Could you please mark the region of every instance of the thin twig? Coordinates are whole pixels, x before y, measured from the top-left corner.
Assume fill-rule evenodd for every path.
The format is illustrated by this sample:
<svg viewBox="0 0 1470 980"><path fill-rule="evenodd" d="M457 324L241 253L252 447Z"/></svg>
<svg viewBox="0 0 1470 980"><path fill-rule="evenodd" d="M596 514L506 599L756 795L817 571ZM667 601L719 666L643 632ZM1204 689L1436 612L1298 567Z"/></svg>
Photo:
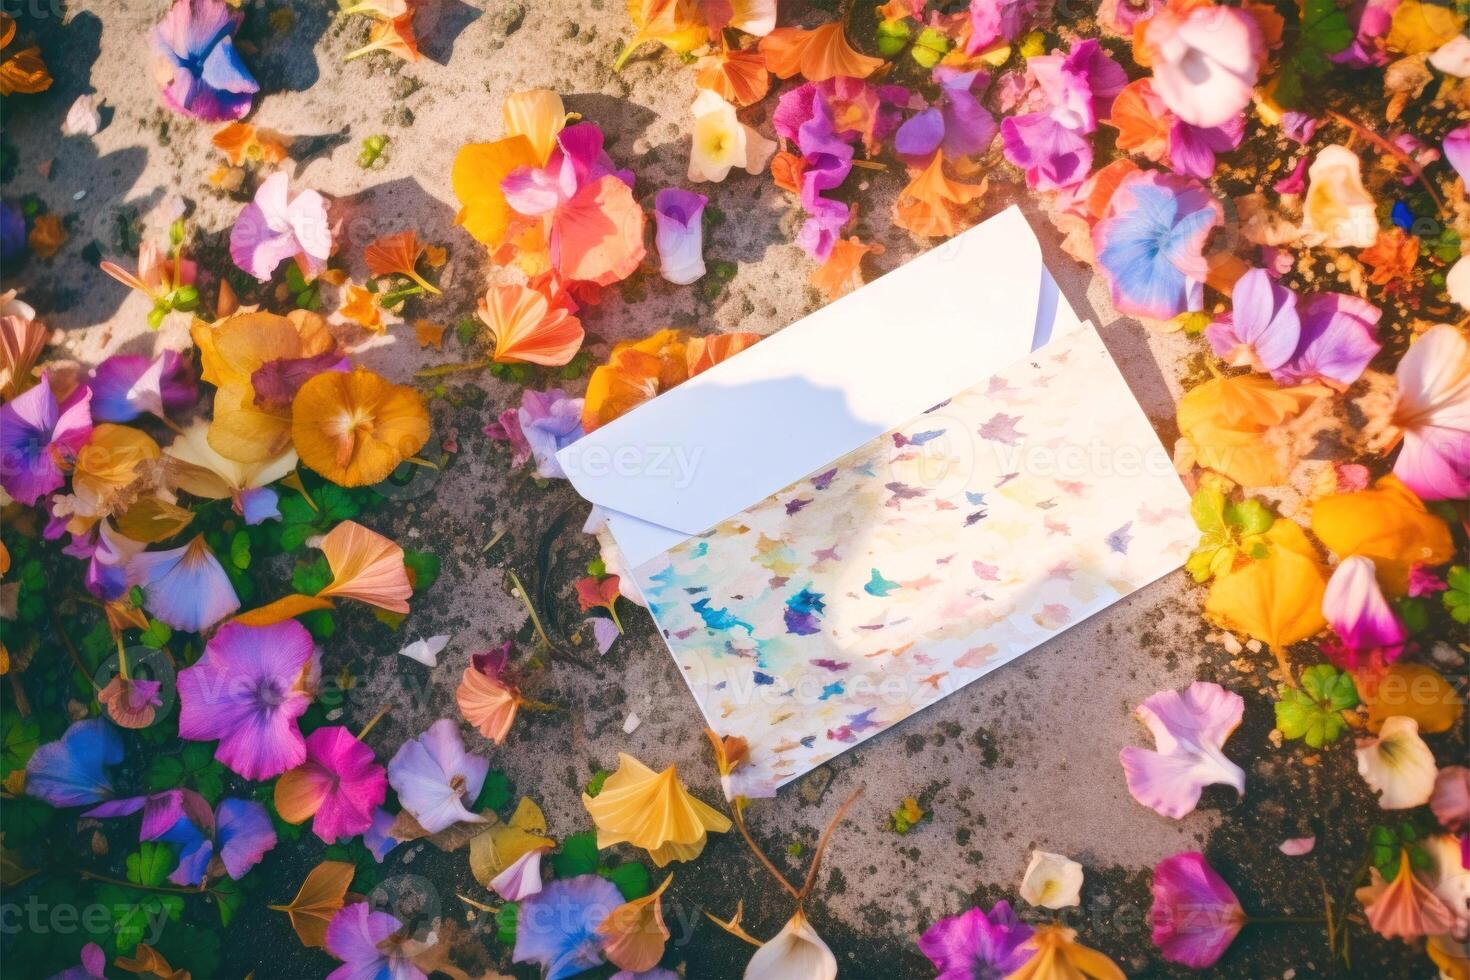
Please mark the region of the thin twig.
<svg viewBox="0 0 1470 980"><path fill-rule="evenodd" d="M814 886L819 868L824 852L837 825L841 822L849 808L865 790L865 785L860 785L838 809L829 823L817 845L805 883L797 897L798 903L802 902L810 893Z"/></svg>
<svg viewBox="0 0 1470 980"><path fill-rule="evenodd" d="M391 706L385 703L379 710L363 727L356 736L359 742L363 741L367 735L380 720L388 714Z"/></svg>
<svg viewBox="0 0 1470 980"><path fill-rule="evenodd" d="M56 625L53 620L52 625L56 632L61 638L77 669L94 689L94 693L101 690L83 663L75 646L65 630Z"/></svg>
<svg viewBox="0 0 1470 980"><path fill-rule="evenodd" d="M162 886L152 886L113 877L97 873L85 869L78 871L82 878L133 889L150 892L187 895L194 895L213 894L212 890L204 888L189 888Z"/></svg>
<svg viewBox="0 0 1470 980"><path fill-rule="evenodd" d="M781 886L800 903L802 895L775 866L764 852L755 842L746 827L740 806L736 806L731 808L734 816L734 822L747 844L768 871L774 876Z"/></svg>
<svg viewBox="0 0 1470 980"><path fill-rule="evenodd" d="M438 377L454 373L487 368L492 363L487 358L478 361L448 364L425 368L415 372L415 377L422 378Z"/></svg>

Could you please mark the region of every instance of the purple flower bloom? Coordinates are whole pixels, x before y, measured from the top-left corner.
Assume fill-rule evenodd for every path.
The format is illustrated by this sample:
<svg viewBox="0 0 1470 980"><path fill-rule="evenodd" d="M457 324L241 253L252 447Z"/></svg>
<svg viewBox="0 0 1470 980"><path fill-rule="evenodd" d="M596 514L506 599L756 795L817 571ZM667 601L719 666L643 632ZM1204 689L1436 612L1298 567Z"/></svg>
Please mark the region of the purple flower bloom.
<svg viewBox="0 0 1470 980"><path fill-rule="evenodd" d="M27 246L27 236L23 214L17 205L8 202L0 202L0 260L10 261L25 253Z"/></svg>
<svg viewBox="0 0 1470 980"><path fill-rule="evenodd" d="M1000 125L1004 155L1008 161L1024 170L1028 186L1040 190L1063 190L1078 186L1088 177L1093 159L1092 146L1082 135L1064 125L1049 113L1034 112L1005 118Z"/></svg>
<svg viewBox="0 0 1470 980"><path fill-rule="evenodd" d="M964 52L971 55L982 51L999 42L1012 42L1021 36L1037 18L1042 5L1035 0L971 0L969 11L971 26L971 35Z"/></svg>
<svg viewBox="0 0 1470 980"><path fill-rule="evenodd" d="M1216 354L1233 366L1247 366L1258 372L1275 371L1286 363L1296 351L1302 326L1297 311L1297 297L1290 289L1274 282L1264 269L1250 269L1233 286L1231 311L1217 319L1206 328L1205 334Z"/></svg>
<svg viewBox="0 0 1470 980"><path fill-rule="evenodd" d="M704 275L706 270L702 252L703 242L702 216L709 199L705 195L677 188L665 188L657 192L654 199L655 235L661 266L661 274L667 281L679 285L690 284Z"/></svg>
<svg viewBox="0 0 1470 980"><path fill-rule="evenodd" d="M127 566L133 557L145 549L145 545L128 538L115 530L110 520L104 518L80 538L74 535L70 544L62 550L65 554L89 560L83 583L91 594L105 601L115 600L128 590Z"/></svg>
<svg viewBox="0 0 1470 980"><path fill-rule="evenodd" d="M520 906L513 963L534 962L545 968L545 980L563 980L604 963L597 927L624 901L617 887L599 875L585 874L567 879L559 879L546 884L540 892L524 900Z"/></svg>
<svg viewBox="0 0 1470 980"><path fill-rule="evenodd" d="M1388 34L1400 0L1357 0L1348 18L1355 32L1354 40L1343 50L1330 56L1331 61L1354 68L1363 68L1388 64L1389 57L1384 43Z"/></svg>
<svg viewBox="0 0 1470 980"><path fill-rule="evenodd" d="M193 740L220 740L215 755L220 762L247 779L268 779L300 764L306 757L305 743L296 722L311 702L298 683L312 671L314 650L311 636L297 621L289 620L263 628L231 623L224 626L210 639L198 663L178 673L180 737Z"/></svg>
<svg viewBox="0 0 1470 980"><path fill-rule="evenodd" d="M1198 852L1185 852L1165 859L1155 866L1152 886L1153 902L1149 915L1153 941L1167 960L1197 969L1207 968L1219 960L1245 923L1246 917L1234 893Z"/></svg>
<svg viewBox="0 0 1470 980"><path fill-rule="evenodd" d="M1214 174L1217 154L1233 150L1239 146L1244 136L1245 118L1240 114L1215 127L1199 127L1176 118L1169 129L1168 160L1170 169L1182 175L1206 179Z"/></svg>
<svg viewBox="0 0 1470 980"><path fill-rule="evenodd" d="M996 903L988 914L976 907L958 915L942 919L930 926L918 940L919 949L931 960L938 972L936 980L999 980L1021 967L1031 954L1020 948L1032 935L1031 927L1019 921L1006 901Z"/></svg>
<svg viewBox="0 0 1470 980"><path fill-rule="evenodd" d="M1125 176L1111 198L1103 216L1093 229L1093 242L1098 268L1109 282L1113 302L1120 312L1162 320L1203 306L1203 284L1208 270L1202 247L1211 230L1223 222L1223 209L1204 187L1194 180L1150 171L1141 171Z"/></svg>
<svg viewBox="0 0 1470 980"><path fill-rule="evenodd" d="M129 560L127 566L127 584L141 586L144 594L144 607L156 618L175 629L197 632L207 629L239 609L240 604L230 579L200 533L187 545L172 550L138 553Z"/></svg>
<svg viewBox="0 0 1470 980"><path fill-rule="evenodd" d="M165 419L168 412L189 408L197 399L198 391L191 365L176 352L169 350L151 359L141 355L118 354L108 358L91 371L92 415L95 421L123 423L131 421L146 412Z"/></svg>
<svg viewBox="0 0 1470 980"><path fill-rule="evenodd" d="M124 752L122 741L113 725L101 717L74 722L59 740L40 746L26 764L26 793L55 807L69 807L95 803L112 796L113 790L104 768L122 761Z"/></svg>
<svg viewBox="0 0 1470 980"><path fill-rule="evenodd" d="M583 436L581 421L583 398L570 398L560 389L538 392L527 389L523 392L522 404L517 414L518 425L536 461L535 473L540 477L565 479L566 475L554 455L560 450Z"/></svg>
<svg viewBox="0 0 1470 980"><path fill-rule="evenodd" d="M328 925L325 940L325 950L344 963L328 975L327 980L427 980L426 975L411 962L398 946L388 941L403 926L395 916L385 912L373 911L366 902L356 902L339 910Z"/></svg>
<svg viewBox="0 0 1470 980"><path fill-rule="evenodd" d="M49 980L106 980L105 970L107 963L106 953L98 944L89 942L82 949L80 955L80 965L69 968L52 976Z"/></svg>
<svg viewBox="0 0 1470 980"><path fill-rule="evenodd" d="M155 73L164 103L174 111L206 121L238 120L249 112L254 94L260 88L233 45L233 36L244 17L221 0L177 0L153 32L153 45L156 55Z"/></svg>
<svg viewBox="0 0 1470 980"><path fill-rule="evenodd" d="M984 90L990 78L982 71L960 71L942 65L933 71L933 77L940 85L940 97L937 104L913 116L899 127L895 137L895 147L900 157L913 166L922 166L936 149L942 149L948 159L981 154L989 147L997 131L995 119L974 94Z"/></svg>
<svg viewBox="0 0 1470 980"><path fill-rule="evenodd" d="M1074 43L1070 52L1064 55L1058 53L1030 58L1027 63L1027 71L1050 107L1051 114L1066 127L1084 135L1096 130L1098 120L1110 116L1114 99L1128 83L1127 75L1094 38Z"/></svg>
<svg viewBox="0 0 1470 980"><path fill-rule="evenodd" d="M1290 360L1271 372L1274 379L1283 384L1296 384L1316 380L1345 391L1358 379L1381 347L1375 336L1376 325L1381 315L1380 309L1367 301L1349 294L1324 293L1308 297L1301 310L1301 329L1299 345Z"/></svg>
<svg viewBox="0 0 1470 980"><path fill-rule="evenodd" d="M61 487L65 481L62 464L69 464L91 437L90 390L82 385L63 406L57 404L47 375L43 374L38 383L0 407L0 484L17 501L32 507L43 496Z"/></svg>
<svg viewBox="0 0 1470 980"><path fill-rule="evenodd" d="M388 765L389 782L398 794L400 802L429 833L436 833L458 822L484 822L485 818L466 809L465 800L473 801L481 791L489 766L484 758L466 752L458 727L451 719L440 719L419 737L403 744Z"/></svg>
<svg viewBox="0 0 1470 980"><path fill-rule="evenodd" d="M230 241L231 256L236 265L262 282L269 281L280 262L295 258L307 275L313 277L324 271L331 250L332 239L325 199L317 192L308 189L291 198L287 173L277 170L260 185L252 202L243 209L231 230Z"/></svg>
<svg viewBox="0 0 1470 980"><path fill-rule="evenodd" d="M1444 157L1451 165L1465 183L1470 186L1470 123L1466 123L1450 131L1445 135L1442 145Z"/></svg>

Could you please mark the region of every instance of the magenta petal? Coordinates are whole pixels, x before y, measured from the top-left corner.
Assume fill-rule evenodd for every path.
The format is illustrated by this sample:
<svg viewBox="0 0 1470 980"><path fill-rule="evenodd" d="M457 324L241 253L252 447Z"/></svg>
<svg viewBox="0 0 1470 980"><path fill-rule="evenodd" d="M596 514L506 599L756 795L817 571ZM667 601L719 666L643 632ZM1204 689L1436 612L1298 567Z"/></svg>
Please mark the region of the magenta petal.
<svg viewBox="0 0 1470 980"><path fill-rule="evenodd" d="M1323 293L1307 298L1301 313L1301 336L1298 348L1287 362L1271 370L1274 379L1283 384L1298 384L1308 381L1321 381L1344 390L1356 381L1382 347L1374 335L1381 311L1371 303L1349 294Z"/></svg>
<svg viewBox="0 0 1470 980"><path fill-rule="evenodd" d="M232 798L223 800L219 805L216 814L216 826L217 852L229 876L237 880L255 866L278 841L268 811L260 802Z"/></svg>
<svg viewBox="0 0 1470 980"><path fill-rule="evenodd" d="M247 779L269 779L303 762L307 749L295 721L308 707L310 699L295 686L312 661L314 650L310 634L294 619L266 627L253 627L232 623L222 627L211 639L198 663L178 673L180 709L179 736L193 740L219 740L215 758Z"/></svg>
<svg viewBox="0 0 1470 980"><path fill-rule="evenodd" d="M1407 632L1397 619L1378 585L1374 561L1362 556L1352 556L1343 560L1334 571L1323 595L1322 613L1341 641L1350 663L1356 664L1365 653L1381 650L1385 662L1392 662L1400 655Z"/></svg>
<svg viewBox="0 0 1470 980"><path fill-rule="evenodd" d="M1154 945L1159 947L1165 959L1197 969L1207 968L1219 960L1245 923L1245 915L1234 893L1198 852L1186 852L1167 858L1156 865L1152 884L1153 902L1149 915Z"/></svg>
<svg viewBox="0 0 1470 980"><path fill-rule="evenodd" d="M1020 948L1033 934L1032 928L1018 919L1006 901L996 903L988 914L978 907L934 923L919 937L918 946L938 971L936 980L998 980L1020 968L1030 957L1030 951Z"/></svg>
<svg viewBox="0 0 1470 980"><path fill-rule="evenodd" d="M1228 317L1211 324L1206 330L1206 336L1215 352L1233 366L1247 366L1258 371L1276 370L1293 356L1300 338L1300 320L1297 313L1297 297L1291 290L1274 282L1264 269L1251 269L1238 279L1232 291L1232 309Z"/></svg>
<svg viewBox="0 0 1470 980"><path fill-rule="evenodd" d="M343 726L329 726L313 731L306 740L308 758L306 765L309 774L321 781L324 799L313 820L313 833L329 844L364 833L372 826L375 810L386 800L387 778L383 767L376 764L373 751Z"/></svg>
<svg viewBox="0 0 1470 980"><path fill-rule="evenodd" d="M553 212L564 200L557 177L547 168L523 166L515 169L501 181L501 191L510 207L522 216L537 217Z"/></svg>
<svg viewBox="0 0 1470 980"><path fill-rule="evenodd" d="M1061 190L1078 185L1087 178L1092 162L1092 148L1087 140L1046 113L1029 113L1004 119L1001 126L1004 154L1007 160L1025 171L1028 186L1040 190Z"/></svg>
<svg viewBox="0 0 1470 980"><path fill-rule="evenodd" d="M1444 156L1466 184L1470 186L1470 122L1456 128L1447 133L1442 144Z"/></svg>
<svg viewBox="0 0 1470 980"><path fill-rule="evenodd" d="M1240 722L1244 709L1243 698L1213 683L1196 682L1182 692L1166 689L1148 697L1136 711L1155 738L1155 751L1128 746L1119 753L1129 790L1136 800L1168 818L1180 819L1195 809L1204 786L1223 782L1243 794L1246 774L1223 754L1222 745Z"/></svg>
<svg viewBox="0 0 1470 980"><path fill-rule="evenodd" d="M42 496L61 487L66 482L60 461L73 459L90 438L92 429L90 409L91 391L85 385L63 406L57 404L47 375L43 375L37 384L0 407L0 484L15 500L32 507Z"/></svg>

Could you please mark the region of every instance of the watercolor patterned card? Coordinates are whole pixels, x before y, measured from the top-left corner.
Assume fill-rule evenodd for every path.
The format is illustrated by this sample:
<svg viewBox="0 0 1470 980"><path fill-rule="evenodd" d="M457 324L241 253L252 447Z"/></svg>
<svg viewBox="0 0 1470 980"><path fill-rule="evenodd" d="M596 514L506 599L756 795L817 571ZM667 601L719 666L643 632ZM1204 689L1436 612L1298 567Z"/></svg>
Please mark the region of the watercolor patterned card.
<svg viewBox="0 0 1470 980"><path fill-rule="evenodd" d="M685 679L715 733L746 738L751 758L731 791L760 796L904 719L1181 565L1197 537L1175 469L1094 329L1087 325L1047 344L1025 359L635 569L634 575Z"/></svg>

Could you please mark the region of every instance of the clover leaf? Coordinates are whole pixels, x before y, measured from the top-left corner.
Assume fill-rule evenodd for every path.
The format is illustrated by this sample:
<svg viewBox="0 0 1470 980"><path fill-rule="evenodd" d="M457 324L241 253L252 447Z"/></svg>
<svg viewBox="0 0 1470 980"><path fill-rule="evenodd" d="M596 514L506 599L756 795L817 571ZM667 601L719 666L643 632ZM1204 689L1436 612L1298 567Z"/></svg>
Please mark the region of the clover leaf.
<svg viewBox="0 0 1470 980"><path fill-rule="evenodd" d="M1442 602L1452 619L1458 624L1470 624L1470 567L1455 565L1450 568L1446 577L1448 587L1442 594Z"/></svg>
<svg viewBox="0 0 1470 980"><path fill-rule="evenodd" d="M1329 664L1318 664L1303 672L1300 687L1280 686L1280 700L1275 706L1276 726L1287 739L1299 739L1312 748L1320 748L1337 740L1347 725L1342 713L1360 703L1352 676Z"/></svg>
<svg viewBox="0 0 1470 980"><path fill-rule="evenodd" d="M1202 582L1231 569L1241 556L1254 559L1265 558L1267 551L1264 536L1274 522L1274 515L1260 500L1252 499L1236 502L1228 500L1223 486L1218 480L1207 480L1191 499L1190 513L1201 532L1200 543L1186 561L1186 568L1197 582Z"/></svg>

